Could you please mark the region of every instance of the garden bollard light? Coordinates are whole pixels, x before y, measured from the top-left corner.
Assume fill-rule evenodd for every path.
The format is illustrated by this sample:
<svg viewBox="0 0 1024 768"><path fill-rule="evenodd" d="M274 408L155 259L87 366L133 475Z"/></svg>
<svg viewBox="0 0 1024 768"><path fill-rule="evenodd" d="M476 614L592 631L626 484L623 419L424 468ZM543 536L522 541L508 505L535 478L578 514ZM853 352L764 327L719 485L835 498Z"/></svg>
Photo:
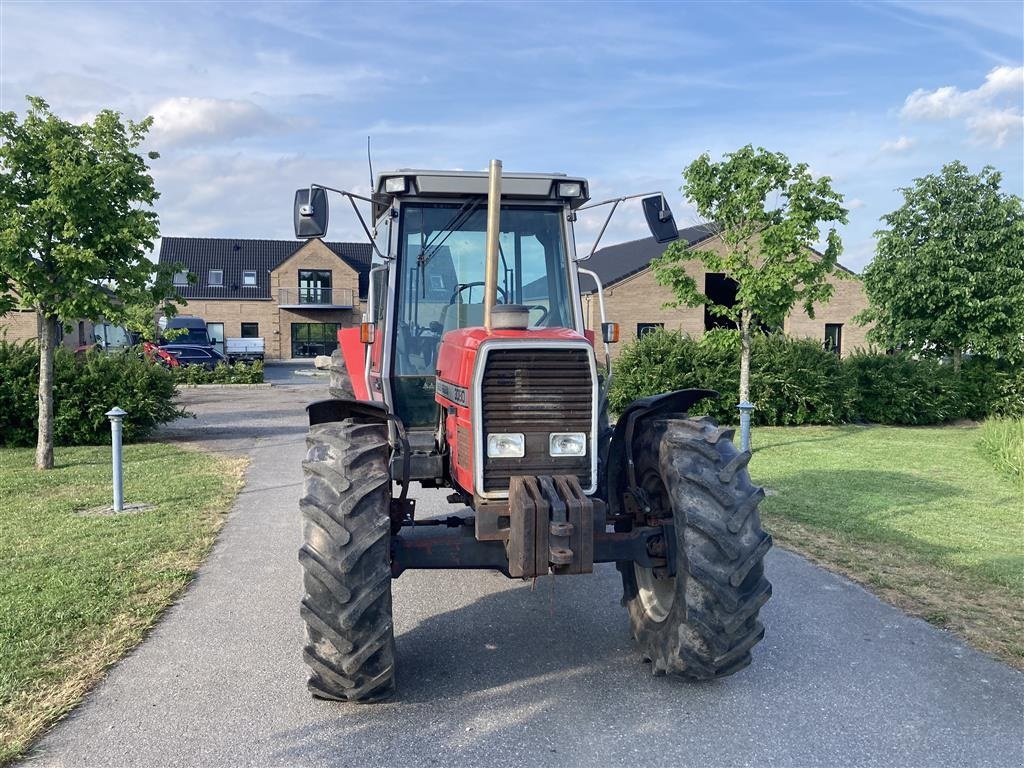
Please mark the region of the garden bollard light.
<svg viewBox="0 0 1024 768"><path fill-rule="evenodd" d="M122 419L128 413L116 406L105 414L111 422L112 444L113 492L113 506L114 512L121 512L123 508L122 446Z"/></svg>
<svg viewBox="0 0 1024 768"><path fill-rule="evenodd" d="M739 403L737 407L740 412L741 451L750 451L750 414L755 408L754 404L744 401Z"/></svg>

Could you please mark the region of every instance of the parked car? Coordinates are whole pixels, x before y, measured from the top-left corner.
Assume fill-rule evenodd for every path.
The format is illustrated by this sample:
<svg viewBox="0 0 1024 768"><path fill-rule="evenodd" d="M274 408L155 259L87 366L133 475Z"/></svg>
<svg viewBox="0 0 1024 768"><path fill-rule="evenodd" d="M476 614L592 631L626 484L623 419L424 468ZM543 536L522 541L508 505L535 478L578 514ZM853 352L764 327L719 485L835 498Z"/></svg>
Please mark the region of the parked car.
<svg viewBox="0 0 1024 768"><path fill-rule="evenodd" d="M179 366L198 365L212 370L220 363L227 363L227 358L210 345L202 345L171 343L161 345L160 350L174 357Z"/></svg>
<svg viewBox="0 0 1024 768"><path fill-rule="evenodd" d="M179 366L198 365L211 370L221 363L228 363L227 358L213 346L205 321L201 318L190 316L176 316L160 323L161 334L159 348L174 358Z"/></svg>
<svg viewBox="0 0 1024 768"><path fill-rule="evenodd" d="M204 347L212 347L206 323L202 318L191 316L176 316L166 320L162 319L159 325L160 329L160 346L179 344L197 345ZM169 335L168 331L175 331Z"/></svg>

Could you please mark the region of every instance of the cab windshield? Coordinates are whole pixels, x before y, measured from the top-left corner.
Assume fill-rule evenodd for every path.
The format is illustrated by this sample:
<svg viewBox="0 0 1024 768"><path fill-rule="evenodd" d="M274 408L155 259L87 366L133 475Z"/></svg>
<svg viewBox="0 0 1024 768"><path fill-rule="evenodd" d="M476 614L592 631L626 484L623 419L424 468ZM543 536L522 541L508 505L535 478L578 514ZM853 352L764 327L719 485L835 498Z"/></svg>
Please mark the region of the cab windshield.
<svg viewBox="0 0 1024 768"><path fill-rule="evenodd" d="M437 352L442 335L453 329L483 325L486 222L486 202L480 201L463 204L411 204L402 206L401 247L396 343L394 372L399 376L434 375ZM497 304L524 304L529 310L530 328L574 328L573 313L562 223L563 208L548 206L502 206L500 222Z"/></svg>

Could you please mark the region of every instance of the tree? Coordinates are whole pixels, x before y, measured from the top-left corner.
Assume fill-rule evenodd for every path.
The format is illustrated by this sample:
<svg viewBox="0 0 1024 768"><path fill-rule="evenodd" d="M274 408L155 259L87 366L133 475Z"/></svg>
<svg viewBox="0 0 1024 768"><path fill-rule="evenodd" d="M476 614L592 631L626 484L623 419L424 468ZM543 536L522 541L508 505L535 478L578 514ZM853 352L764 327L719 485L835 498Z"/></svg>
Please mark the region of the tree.
<svg viewBox="0 0 1024 768"><path fill-rule="evenodd" d="M1001 174L988 165L976 176L963 164L955 160L940 171L914 180L913 186L901 189L904 205L882 218L887 227L877 232L877 254L864 273L864 284L871 306L857 319L875 323L867 338L889 348L901 346L922 354L951 355L957 372L964 350L1015 360L1024 358L1024 216L1020 197L1000 193Z"/></svg>
<svg viewBox="0 0 1024 768"><path fill-rule="evenodd" d="M44 99L28 97L28 109L21 123L14 112L0 112L0 315L16 306L36 310L40 361L37 468L53 467L53 355L58 324L68 324L80 317L120 322L128 306L147 304L154 306L173 294L170 268L158 269L146 256L158 234L158 218L150 208L158 196L145 159L136 152L152 123L151 117L136 124L109 110L101 111L90 124L74 125L53 114Z"/></svg>
<svg viewBox="0 0 1024 768"><path fill-rule="evenodd" d="M814 178L805 163L793 164L785 155L749 145L726 155L721 162L713 162L706 152L683 171L683 195L694 204L699 215L713 226L725 247L723 254L706 248L690 248L685 242L676 241L652 264L657 282L671 288L676 298L668 306L707 306L710 311L733 320L741 334L739 402L749 402L749 377L752 333L759 325L781 326L786 316L798 301L812 318L815 303L828 301L833 289L827 278L834 273L842 243L834 227L828 228L825 251L819 254L810 249L820 238L820 224L832 222L847 223L847 212L842 206L842 196L832 189L829 177ZM695 259L703 263L708 272L723 273L737 283L736 303L729 307L717 303L701 292L685 268L685 262Z"/></svg>

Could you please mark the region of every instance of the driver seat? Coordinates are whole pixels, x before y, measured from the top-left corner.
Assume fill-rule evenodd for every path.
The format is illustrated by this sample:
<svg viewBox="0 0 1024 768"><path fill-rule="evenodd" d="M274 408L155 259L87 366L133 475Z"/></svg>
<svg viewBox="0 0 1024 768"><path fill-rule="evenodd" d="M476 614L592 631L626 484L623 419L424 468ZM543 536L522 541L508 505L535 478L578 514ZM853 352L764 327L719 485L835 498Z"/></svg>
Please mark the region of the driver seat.
<svg viewBox="0 0 1024 768"><path fill-rule="evenodd" d="M448 305L442 308L441 321L443 328L443 333L459 328L484 326L484 304L468 304L458 303ZM450 312L454 308L457 312Z"/></svg>

